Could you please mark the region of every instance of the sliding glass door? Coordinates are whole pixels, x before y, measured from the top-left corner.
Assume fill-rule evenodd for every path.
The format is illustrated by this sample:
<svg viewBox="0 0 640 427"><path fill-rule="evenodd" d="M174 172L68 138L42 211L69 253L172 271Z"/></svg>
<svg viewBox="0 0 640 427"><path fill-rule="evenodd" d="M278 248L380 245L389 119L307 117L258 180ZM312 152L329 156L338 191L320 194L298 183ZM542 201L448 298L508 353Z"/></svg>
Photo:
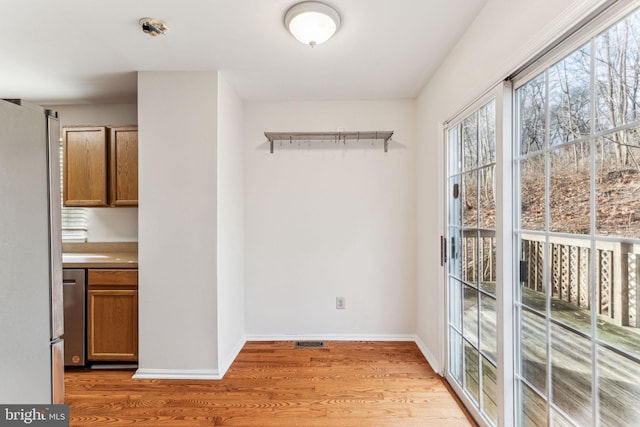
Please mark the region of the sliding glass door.
<svg viewBox="0 0 640 427"><path fill-rule="evenodd" d="M517 318L517 390L520 425L535 426L631 426L640 423L640 338L638 274L640 243L640 13L633 13L604 31L595 35L534 76L516 86L517 155L515 160L517 175L516 236L519 255L520 281L515 303Z"/></svg>
<svg viewBox="0 0 640 427"><path fill-rule="evenodd" d="M467 109L446 125L446 239L449 257L446 271L448 378L459 396L482 425L555 426L640 426L640 12L623 5L591 25L599 30L582 29L584 36L575 35L506 85Z"/></svg>
<svg viewBox="0 0 640 427"><path fill-rule="evenodd" d="M448 282L448 332L449 374L467 399L490 423L495 424L497 419L497 401L496 384L497 372L496 329L496 160L496 101L491 99L448 128L447 134L448 154L448 182L447 186L449 259Z"/></svg>

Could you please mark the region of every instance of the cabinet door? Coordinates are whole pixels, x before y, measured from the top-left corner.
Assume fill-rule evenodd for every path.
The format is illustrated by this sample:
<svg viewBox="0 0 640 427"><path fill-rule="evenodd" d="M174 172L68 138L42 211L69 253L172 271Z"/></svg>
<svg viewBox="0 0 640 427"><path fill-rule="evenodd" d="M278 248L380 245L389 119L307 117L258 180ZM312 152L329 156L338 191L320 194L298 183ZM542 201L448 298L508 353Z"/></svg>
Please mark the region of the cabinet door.
<svg viewBox="0 0 640 427"><path fill-rule="evenodd" d="M110 129L110 203L115 206L138 206L138 134L137 127L119 127Z"/></svg>
<svg viewBox="0 0 640 427"><path fill-rule="evenodd" d="M137 361L138 355L138 312L137 307L138 303L137 290L102 290L88 290L88 359L95 361Z"/></svg>
<svg viewBox="0 0 640 427"><path fill-rule="evenodd" d="M107 143L105 127L67 127L63 129L64 151L64 167L63 184L64 206L107 206Z"/></svg>

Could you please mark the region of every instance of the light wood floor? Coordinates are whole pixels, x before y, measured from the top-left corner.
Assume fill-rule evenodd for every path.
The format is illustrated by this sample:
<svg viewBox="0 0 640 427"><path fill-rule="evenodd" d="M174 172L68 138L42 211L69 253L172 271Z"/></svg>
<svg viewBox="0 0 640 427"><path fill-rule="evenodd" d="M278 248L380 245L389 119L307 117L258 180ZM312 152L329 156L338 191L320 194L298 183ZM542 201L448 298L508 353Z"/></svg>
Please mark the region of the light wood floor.
<svg viewBox="0 0 640 427"><path fill-rule="evenodd" d="M443 381L429 366L413 342L341 342L329 341L324 349L294 349L294 342L248 342L222 380L216 381L154 380L131 380L132 371L81 370L65 372L65 403L70 404L71 426L97 426L130 424L152 426L294 426L298 427L317 426L457 426L473 426Z"/></svg>

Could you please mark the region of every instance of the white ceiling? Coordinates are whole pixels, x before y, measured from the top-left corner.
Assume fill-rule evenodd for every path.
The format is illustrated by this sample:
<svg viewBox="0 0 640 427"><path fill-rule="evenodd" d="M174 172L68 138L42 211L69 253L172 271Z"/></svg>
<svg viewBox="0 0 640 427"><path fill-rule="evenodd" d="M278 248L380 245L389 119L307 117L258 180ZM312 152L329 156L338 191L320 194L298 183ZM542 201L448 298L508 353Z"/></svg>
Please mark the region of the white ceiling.
<svg viewBox="0 0 640 427"><path fill-rule="evenodd" d="M408 98L415 96L486 2L486 0L329 0L342 15L342 27L330 41L314 48L299 43L284 28L283 15L295 0L0 0L0 98L20 98L45 103L135 102L136 96L136 70L220 70L242 98L258 100L302 100ZM171 28L166 35L153 38L142 32L137 20L147 16L165 20Z"/></svg>

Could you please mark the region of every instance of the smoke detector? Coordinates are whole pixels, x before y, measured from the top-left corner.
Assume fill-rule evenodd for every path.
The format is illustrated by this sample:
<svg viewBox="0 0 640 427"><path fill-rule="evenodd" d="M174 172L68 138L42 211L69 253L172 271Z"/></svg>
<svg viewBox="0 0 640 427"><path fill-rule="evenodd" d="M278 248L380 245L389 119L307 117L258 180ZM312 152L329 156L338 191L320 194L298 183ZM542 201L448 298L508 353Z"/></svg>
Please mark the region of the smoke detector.
<svg viewBox="0 0 640 427"><path fill-rule="evenodd" d="M143 32L148 34L154 37L160 34L164 34L168 31L169 27L167 25L164 21L148 17L139 19L139 23L142 28Z"/></svg>

